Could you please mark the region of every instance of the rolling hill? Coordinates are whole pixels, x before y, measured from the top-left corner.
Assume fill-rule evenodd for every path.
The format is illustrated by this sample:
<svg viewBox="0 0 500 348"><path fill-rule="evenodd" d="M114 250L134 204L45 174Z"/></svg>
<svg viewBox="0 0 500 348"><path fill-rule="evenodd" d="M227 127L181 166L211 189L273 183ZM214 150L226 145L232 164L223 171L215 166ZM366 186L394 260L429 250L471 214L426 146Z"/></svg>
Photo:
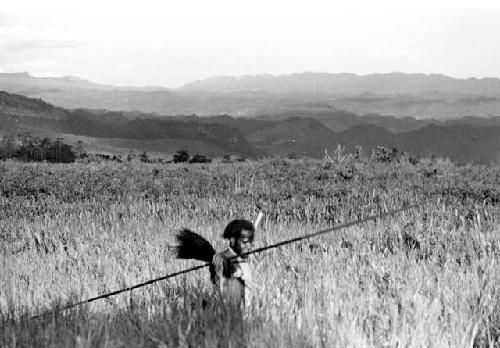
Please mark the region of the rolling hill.
<svg viewBox="0 0 500 348"><path fill-rule="evenodd" d="M124 150L133 149L168 153L172 153L181 148L185 148L189 151L202 153L208 155L220 155L231 153L252 157L263 155L262 151L249 144L245 138L235 129L215 123L205 123L194 120L186 121L170 118L139 118L129 119L124 113L97 111L80 109L74 110L68 110L48 104L41 100L29 98L0 91L0 134L4 134L20 132L30 132L34 135L40 134L63 138L68 135L78 136L93 139L100 139L101 144L124 148Z"/></svg>
<svg viewBox="0 0 500 348"><path fill-rule="evenodd" d="M159 117L147 114L82 109L70 110L54 106L38 99L0 92L0 134L29 131L35 134L51 134L55 136L84 138L89 143L98 144L103 147L112 147L126 151L130 149L172 153L181 148L212 156L219 156L230 153L251 157L270 155L287 155L291 153L321 158L325 150L334 151L339 144L345 146L347 151L351 151L360 144L368 153L378 146L393 147L416 154L428 156L432 154L458 161L479 163L500 162L500 124L497 119L467 118L461 121L433 122L410 120L405 130L393 131L374 122L382 120L400 125L401 120L382 118L378 116L363 117L342 113L334 125L342 130L334 130L316 118L295 116L286 118L282 115L275 118L236 118L226 115L207 117L190 116L184 117ZM326 119L335 119L335 113ZM477 121L480 125L471 124Z"/></svg>
<svg viewBox="0 0 500 348"><path fill-rule="evenodd" d="M345 146L348 152L352 152L357 145L361 145L368 153L379 146L394 147L418 155L427 156L434 155L442 157L447 157L455 161L481 163L500 162L500 123L496 118L479 126L467 122L470 118L462 121L434 122L421 125L417 128L409 131L393 132L379 125L367 123L355 125L336 132L319 121L312 118L293 117L280 120L249 119L233 118L226 116L199 118L203 122L215 122L227 125L240 131L253 145L270 154L286 155L292 153L316 157L322 157L326 148L330 153L336 150L338 144Z"/></svg>

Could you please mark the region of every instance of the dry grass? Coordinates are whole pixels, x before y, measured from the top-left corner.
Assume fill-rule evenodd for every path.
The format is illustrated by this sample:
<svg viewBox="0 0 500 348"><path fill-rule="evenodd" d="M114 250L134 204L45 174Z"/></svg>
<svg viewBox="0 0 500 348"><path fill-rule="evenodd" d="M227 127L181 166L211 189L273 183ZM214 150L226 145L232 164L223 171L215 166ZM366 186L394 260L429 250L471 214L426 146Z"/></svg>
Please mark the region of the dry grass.
<svg viewBox="0 0 500 348"><path fill-rule="evenodd" d="M500 238L499 215L492 213L500 202L500 178L497 167L456 167L449 163L430 163L415 167L405 164L351 163L355 175L347 180L340 174L344 167L310 160L292 161L276 159L258 163L217 164L201 166L107 165L36 165L7 162L0 165L0 321L0 346L95 347L151 346L212 347L370 347L374 346L407 347L469 347L498 343L500 327ZM175 229L187 227L199 232L214 243L217 249L223 248L220 236L226 223L236 217L255 217L255 202L265 205L268 213L257 238L258 247L382 210L422 200L429 203L423 208L391 218L358 226L327 236L256 255L254 259L256 283L263 289L256 290L244 318L232 317L212 296L207 272L200 271L42 319L29 320L29 316L75 301L127 286L191 266L195 262L172 260L167 247Z"/></svg>

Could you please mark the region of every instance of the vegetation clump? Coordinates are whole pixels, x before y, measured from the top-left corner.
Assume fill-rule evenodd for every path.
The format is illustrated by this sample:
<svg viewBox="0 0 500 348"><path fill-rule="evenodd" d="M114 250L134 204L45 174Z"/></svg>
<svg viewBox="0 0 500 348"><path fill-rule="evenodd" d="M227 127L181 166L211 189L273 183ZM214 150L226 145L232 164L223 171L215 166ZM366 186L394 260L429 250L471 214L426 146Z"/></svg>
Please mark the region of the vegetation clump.
<svg viewBox="0 0 500 348"><path fill-rule="evenodd" d="M197 154L196 154L191 158L189 159L189 163L211 163L212 161L211 159L203 155Z"/></svg>
<svg viewBox="0 0 500 348"><path fill-rule="evenodd" d="M379 146L374 150L372 154L372 157L375 161L384 163L388 163L393 161L397 156L398 150L394 148L393 149L389 149L385 147L381 146Z"/></svg>
<svg viewBox="0 0 500 348"><path fill-rule="evenodd" d="M53 163L70 163L74 162L77 156L71 145L66 144L62 142L62 139L53 139L47 138L41 139L37 137L32 137L28 132L27 134L8 136L0 140L0 159L16 159L28 162L41 162L45 161Z"/></svg>
<svg viewBox="0 0 500 348"><path fill-rule="evenodd" d="M190 156L187 150L185 150L181 149L176 152L173 157L173 162L176 163L184 163L189 161L190 157Z"/></svg>

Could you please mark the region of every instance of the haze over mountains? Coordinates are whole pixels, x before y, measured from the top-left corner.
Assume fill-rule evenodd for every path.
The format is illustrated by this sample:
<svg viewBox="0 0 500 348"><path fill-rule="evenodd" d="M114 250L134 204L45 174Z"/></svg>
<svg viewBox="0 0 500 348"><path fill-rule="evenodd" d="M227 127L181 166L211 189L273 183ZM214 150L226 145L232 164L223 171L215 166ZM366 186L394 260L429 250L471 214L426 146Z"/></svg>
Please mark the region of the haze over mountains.
<svg viewBox="0 0 500 348"><path fill-rule="evenodd" d="M433 92L445 94L453 94L493 96L500 96L500 80L495 78L473 79L456 79L442 75L432 74L416 74L396 73L364 75L364 76L348 73L333 74L329 73L297 73L295 74L277 76L267 75L243 76L239 77L219 76L193 82L180 88L184 91L238 92L249 91L268 92L277 94L301 92L314 93L323 93L352 96L367 93L371 93L379 95L390 94L419 94Z"/></svg>
<svg viewBox="0 0 500 348"><path fill-rule="evenodd" d="M85 108L121 111L137 111L162 115L184 115L195 114L201 116L227 114L237 117L248 117L294 113L318 114L339 110L351 112L359 115L370 114L391 115L399 118L404 117L445 120L468 116L489 117L500 116L500 80L496 78L474 79L456 79L440 75L408 74L399 73L367 75L314 73L306 73L277 76L266 75L235 77L216 77L190 83L178 89L169 89L158 87L118 87L93 83L73 77L51 78L38 78L25 73L0 74L0 90L42 99L55 105L67 108Z"/></svg>

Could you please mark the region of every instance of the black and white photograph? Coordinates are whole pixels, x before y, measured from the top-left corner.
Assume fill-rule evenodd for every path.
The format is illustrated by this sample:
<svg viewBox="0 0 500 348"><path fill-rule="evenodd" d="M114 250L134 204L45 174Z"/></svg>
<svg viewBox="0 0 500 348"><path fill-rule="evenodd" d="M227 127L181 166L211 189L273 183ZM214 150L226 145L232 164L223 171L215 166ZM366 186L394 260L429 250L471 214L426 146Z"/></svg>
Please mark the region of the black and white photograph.
<svg viewBox="0 0 500 348"><path fill-rule="evenodd" d="M256 1L3 0L0 6L0 348L41 347L255 348L268 347L500 348L500 3L492 0Z"/></svg>

